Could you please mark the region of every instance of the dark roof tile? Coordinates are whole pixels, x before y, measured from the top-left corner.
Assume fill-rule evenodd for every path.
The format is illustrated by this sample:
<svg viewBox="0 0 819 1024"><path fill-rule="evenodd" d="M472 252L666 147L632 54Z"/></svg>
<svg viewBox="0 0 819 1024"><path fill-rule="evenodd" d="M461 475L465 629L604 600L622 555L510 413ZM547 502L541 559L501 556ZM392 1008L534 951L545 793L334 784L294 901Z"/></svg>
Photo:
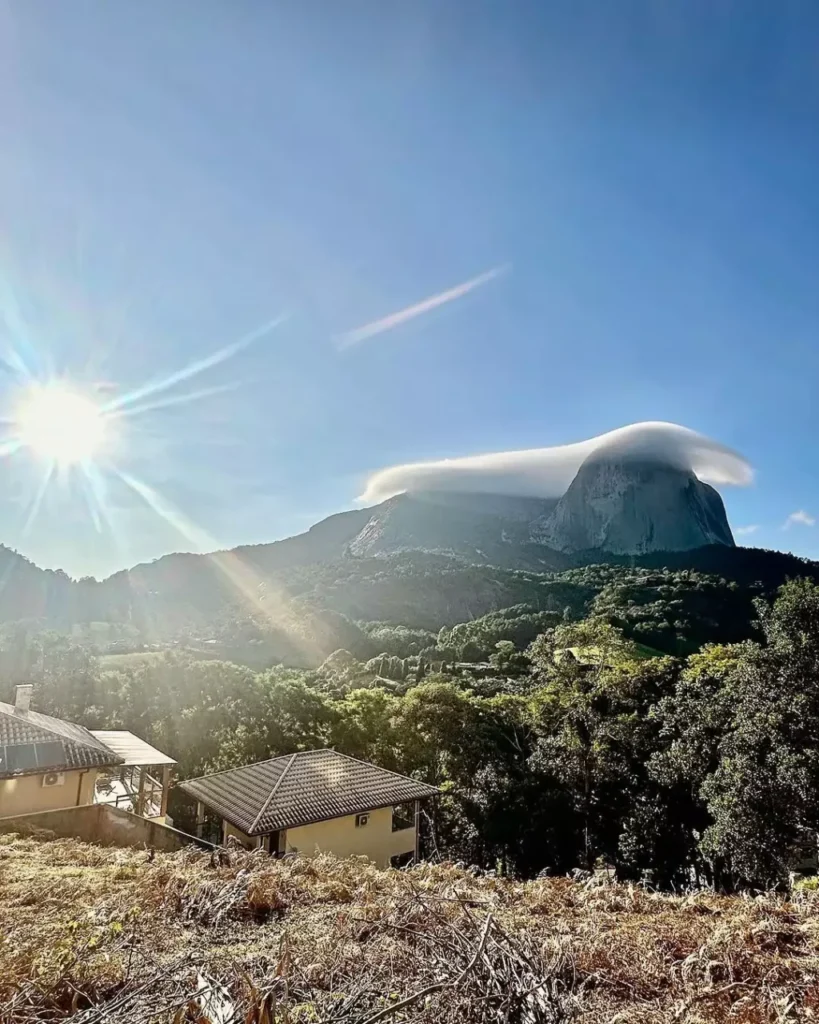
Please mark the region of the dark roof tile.
<svg viewBox="0 0 819 1024"><path fill-rule="evenodd" d="M122 759L83 727L57 718L32 711L21 712L12 705L0 701L0 779L32 772L110 766L122 763ZM33 748L30 758L20 758L18 752L24 747ZM23 770L12 766L16 763L24 763L28 766Z"/></svg>
<svg viewBox="0 0 819 1024"><path fill-rule="evenodd" d="M334 751L327 749L301 752L180 783L182 789L248 835L263 835L277 830L362 812L434 795L437 788Z"/></svg>

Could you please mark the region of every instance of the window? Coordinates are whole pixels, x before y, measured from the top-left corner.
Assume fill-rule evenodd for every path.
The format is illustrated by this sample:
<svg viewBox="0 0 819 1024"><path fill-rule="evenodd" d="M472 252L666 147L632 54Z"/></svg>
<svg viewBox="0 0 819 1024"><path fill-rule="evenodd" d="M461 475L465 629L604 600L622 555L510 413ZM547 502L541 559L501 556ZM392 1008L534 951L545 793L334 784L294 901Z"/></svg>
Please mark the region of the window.
<svg viewBox="0 0 819 1024"><path fill-rule="evenodd" d="M356 815L355 824L355 828L361 828L367 826L369 821L369 815L370 814L366 813Z"/></svg>

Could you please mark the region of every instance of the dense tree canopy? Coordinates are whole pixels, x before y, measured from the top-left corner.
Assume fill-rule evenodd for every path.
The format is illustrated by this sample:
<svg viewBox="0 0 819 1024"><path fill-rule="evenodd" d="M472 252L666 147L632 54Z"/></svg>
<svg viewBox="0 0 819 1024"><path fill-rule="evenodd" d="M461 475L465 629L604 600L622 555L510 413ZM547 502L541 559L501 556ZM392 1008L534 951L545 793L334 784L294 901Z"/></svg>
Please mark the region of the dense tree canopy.
<svg viewBox="0 0 819 1024"><path fill-rule="evenodd" d="M569 571L560 584L586 595L582 602L552 608L518 605L433 632L414 626L336 621L356 649L339 648L314 668L271 666L260 670L182 650L100 658L86 636L42 632L29 622L7 628L0 642L7 680L36 682L35 707L90 726L130 729L178 758L182 774L189 776L303 749L330 746L441 787L424 829L427 851L523 875L567 871L606 860L624 877L677 886L702 878L726 886L767 884L782 879L816 837L819 820L819 587L807 578L788 582L772 603L753 602L753 591L695 573L603 566ZM176 813L184 824L186 806L177 798Z"/></svg>

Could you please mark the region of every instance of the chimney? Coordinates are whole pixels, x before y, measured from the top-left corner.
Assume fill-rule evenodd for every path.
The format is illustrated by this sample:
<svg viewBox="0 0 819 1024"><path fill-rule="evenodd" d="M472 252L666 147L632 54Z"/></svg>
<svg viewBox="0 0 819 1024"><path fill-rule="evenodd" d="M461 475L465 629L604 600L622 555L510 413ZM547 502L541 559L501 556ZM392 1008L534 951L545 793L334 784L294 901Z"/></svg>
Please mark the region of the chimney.
<svg viewBox="0 0 819 1024"><path fill-rule="evenodd" d="M22 684L16 686L15 703L15 711L19 713L27 713L30 709L31 700L33 689L33 684Z"/></svg>

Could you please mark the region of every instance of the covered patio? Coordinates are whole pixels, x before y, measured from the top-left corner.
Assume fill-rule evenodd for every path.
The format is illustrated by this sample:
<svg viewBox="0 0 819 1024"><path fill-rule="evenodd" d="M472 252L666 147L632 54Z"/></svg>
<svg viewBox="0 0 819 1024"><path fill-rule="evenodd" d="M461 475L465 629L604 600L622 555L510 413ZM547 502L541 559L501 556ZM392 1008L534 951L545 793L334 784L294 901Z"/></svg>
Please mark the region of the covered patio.
<svg viewBox="0 0 819 1024"><path fill-rule="evenodd" d="M92 730L92 734L122 759L122 764L112 769L106 774L100 773L97 780L94 803L109 804L164 824L171 824L167 814L168 797L176 761L130 732L122 730Z"/></svg>

